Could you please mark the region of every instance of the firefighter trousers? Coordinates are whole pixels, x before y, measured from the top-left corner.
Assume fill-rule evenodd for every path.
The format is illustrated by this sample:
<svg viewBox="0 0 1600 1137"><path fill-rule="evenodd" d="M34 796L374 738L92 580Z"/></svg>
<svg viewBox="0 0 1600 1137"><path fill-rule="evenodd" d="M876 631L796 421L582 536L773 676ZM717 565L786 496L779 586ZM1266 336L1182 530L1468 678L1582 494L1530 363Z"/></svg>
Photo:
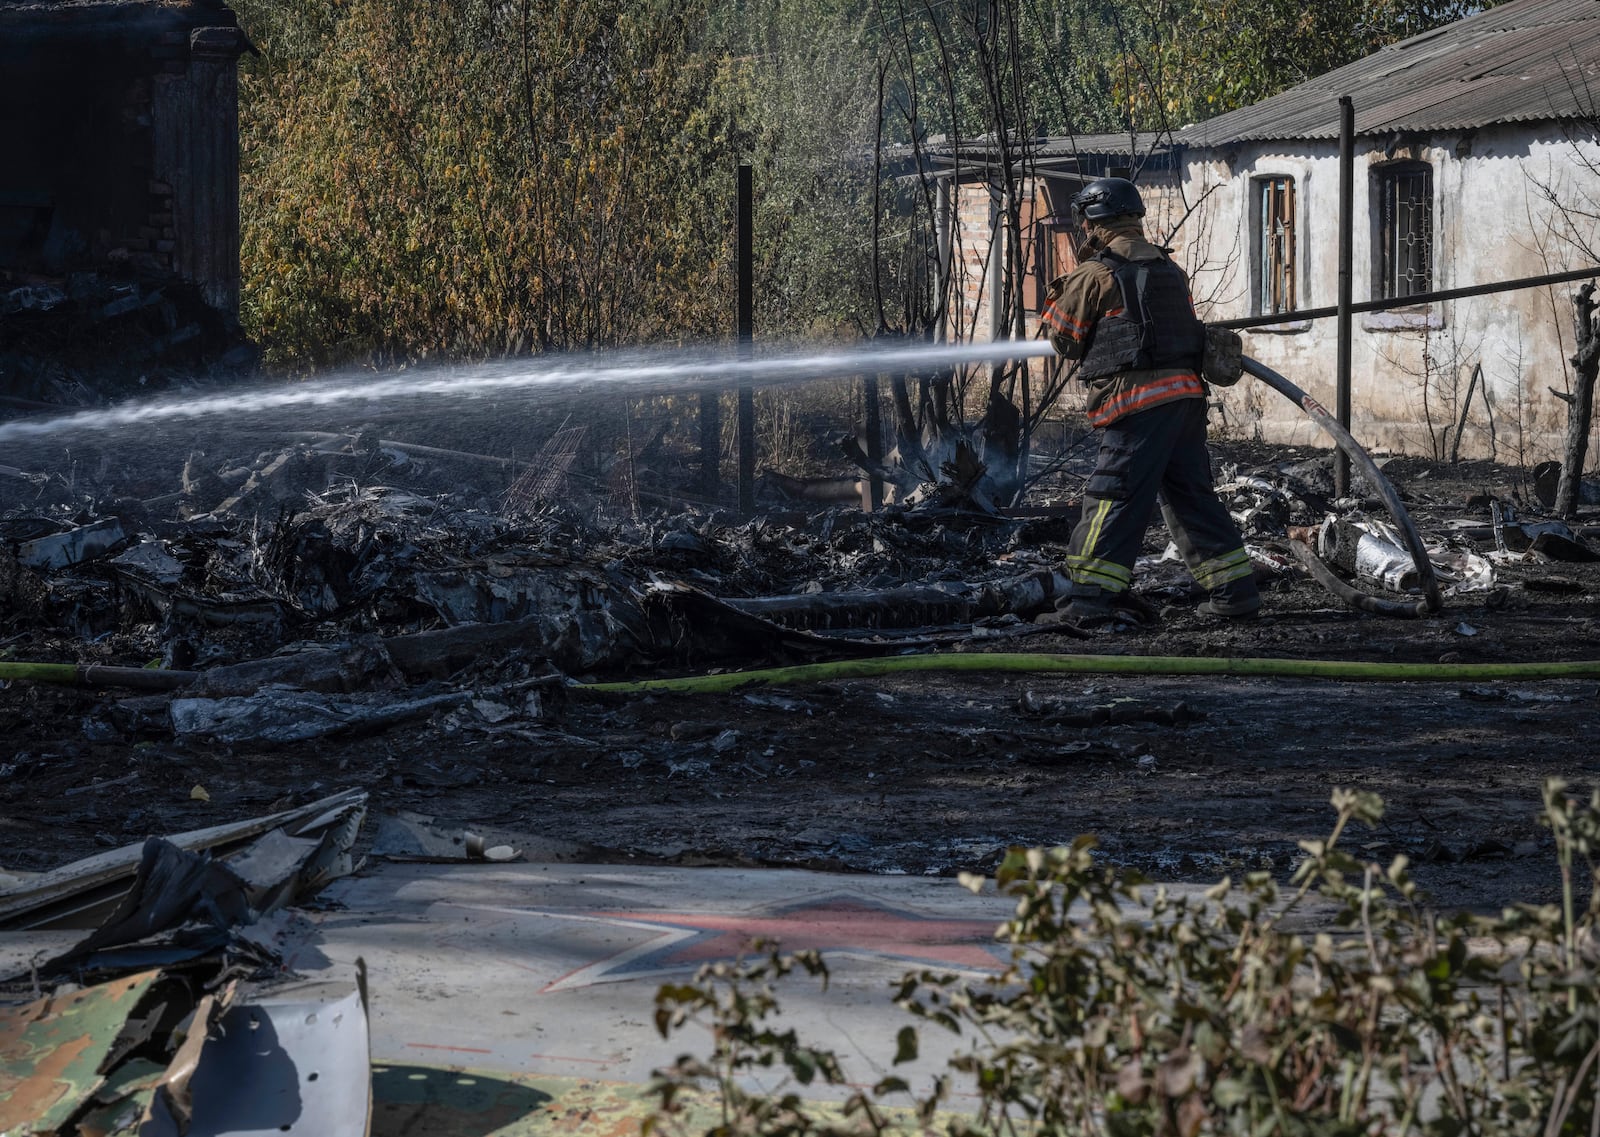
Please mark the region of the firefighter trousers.
<svg viewBox="0 0 1600 1137"><path fill-rule="evenodd" d="M1074 597L1101 597L1122 593L1131 586L1133 566L1158 499L1167 526L1194 579L1215 600L1237 607L1252 607L1259 601L1252 567L1237 526L1215 493L1206 441L1206 400L1187 397L1123 417L1104 429L1095 470L1085 489L1082 517L1073 533L1066 565Z"/></svg>

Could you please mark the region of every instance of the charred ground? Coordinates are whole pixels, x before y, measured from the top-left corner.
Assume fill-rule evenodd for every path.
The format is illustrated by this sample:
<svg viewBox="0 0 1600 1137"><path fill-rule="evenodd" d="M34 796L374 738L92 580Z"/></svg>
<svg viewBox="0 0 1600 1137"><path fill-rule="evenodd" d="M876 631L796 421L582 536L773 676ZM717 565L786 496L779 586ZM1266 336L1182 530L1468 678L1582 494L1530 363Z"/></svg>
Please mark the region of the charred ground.
<svg viewBox="0 0 1600 1137"><path fill-rule="evenodd" d="M1536 816L1541 779L1561 775L1585 793L1594 773L1595 683L1410 684L1240 679L916 675L699 696L599 696L567 689L562 678L635 677L816 659L815 636L935 641L946 649L1483 663L1591 658L1600 610L1600 570L1518 551L1518 519L1539 511L1526 470L1397 458L1386 467L1431 543L1453 554L1494 550L1493 510L1510 517L1492 581L1452 591L1440 616L1406 622L1346 611L1282 556L1282 528L1326 513L1326 453L1234 444L1214 448L1220 480L1254 477L1277 488L1232 491L1267 579L1264 619L1222 626L1197 616L1181 568L1146 563L1140 589L1163 612L1160 626L1072 634L1013 611L937 628L800 629L792 642L745 627L712 628L701 611L640 601L652 581L675 580L724 599L979 583L1040 572L1060 562L1072 515L979 519L938 507L862 513L775 501L753 521L703 507L634 510L616 471L573 464L559 492L507 509L508 489L527 474L383 445L408 427L390 422L379 431L287 449L214 436L203 459L189 446L77 451L73 478L41 467L4 485L4 658L216 669L319 647L350 658L403 637L489 620L539 625L519 641L441 657L433 670L371 661L342 675L335 695L366 707L438 701L384 726L358 721L289 742L267 729L176 719L173 696L12 683L0 692L0 866L29 872L151 835L262 813L352 785L369 789L378 812L414 811L497 835L535 857L937 873L990 866L1008 844L1051 844L1095 832L1107 857L1166 879L1204 880L1259 867L1286 873L1300 840L1324 830L1331 786L1371 788L1390 803L1385 825L1356 839L1375 858L1405 853L1441 904L1485 906L1550 899L1559 882ZM52 570L17 563L25 542L117 517L125 539L103 557ZM288 692L270 687L215 698L254 699L267 724ZM1146 545L1153 559L1166 543L1158 525Z"/></svg>

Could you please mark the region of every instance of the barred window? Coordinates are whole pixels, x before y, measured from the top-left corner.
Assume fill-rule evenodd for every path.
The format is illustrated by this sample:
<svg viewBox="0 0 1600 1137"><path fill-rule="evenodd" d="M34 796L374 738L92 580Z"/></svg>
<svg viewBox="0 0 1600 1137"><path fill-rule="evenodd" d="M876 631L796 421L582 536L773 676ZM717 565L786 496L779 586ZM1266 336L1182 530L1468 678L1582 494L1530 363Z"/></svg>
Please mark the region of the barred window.
<svg viewBox="0 0 1600 1137"><path fill-rule="evenodd" d="M1432 290L1433 202L1432 168L1424 163L1401 163L1379 169L1377 176L1381 262L1379 268L1380 291L1382 299L1403 298Z"/></svg>
<svg viewBox="0 0 1600 1137"><path fill-rule="evenodd" d="M1256 180L1256 263L1257 313L1265 315L1292 312L1296 305L1295 276L1296 241L1295 218L1295 183L1291 177L1270 177Z"/></svg>

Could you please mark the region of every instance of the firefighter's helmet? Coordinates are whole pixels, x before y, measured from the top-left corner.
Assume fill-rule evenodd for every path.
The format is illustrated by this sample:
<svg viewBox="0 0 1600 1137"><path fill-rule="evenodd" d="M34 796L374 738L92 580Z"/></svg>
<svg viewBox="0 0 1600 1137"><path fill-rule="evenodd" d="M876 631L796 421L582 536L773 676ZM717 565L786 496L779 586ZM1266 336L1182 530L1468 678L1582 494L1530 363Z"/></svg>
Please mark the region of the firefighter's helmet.
<svg viewBox="0 0 1600 1137"><path fill-rule="evenodd" d="M1091 181L1071 199L1071 206L1075 219L1081 224L1087 221L1103 221L1124 216L1143 217L1146 211L1137 187L1128 179L1108 177Z"/></svg>

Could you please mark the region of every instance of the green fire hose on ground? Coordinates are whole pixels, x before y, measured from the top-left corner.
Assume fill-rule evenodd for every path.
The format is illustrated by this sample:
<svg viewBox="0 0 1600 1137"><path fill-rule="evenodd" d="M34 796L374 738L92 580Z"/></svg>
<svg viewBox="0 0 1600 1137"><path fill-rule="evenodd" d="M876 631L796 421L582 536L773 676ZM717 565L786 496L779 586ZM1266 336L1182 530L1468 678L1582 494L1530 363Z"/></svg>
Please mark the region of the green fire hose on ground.
<svg viewBox="0 0 1600 1137"><path fill-rule="evenodd" d="M1382 682L1472 682L1600 679L1600 660L1517 663L1409 663L1246 657L1192 657L1026 653L944 653L871 658L674 678L579 684L571 690L604 693L721 693L751 687L866 678L921 672L1269 677ZM101 666L0 661L0 681L19 680L94 687L122 687L160 691L180 690L200 678L197 672Z"/></svg>
<svg viewBox="0 0 1600 1137"><path fill-rule="evenodd" d="M688 677L577 685L574 690L602 693L722 693L749 687L866 678L917 672L987 672L1081 674L1098 675L1241 676L1389 682L1462 682L1600 679L1600 661L1473 664L1451 663L1409 663L1261 658L1208 658L1020 653L949 653L860 659Z"/></svg>
<svg viewBox="0 0 1600 1137"><path fill-rule="evenodd" d="M26 680L63 685L119 687L153 691L166 691L179 689L199 679L199 672L110 666L11 661L0 661L0 680Z"/></svg>

